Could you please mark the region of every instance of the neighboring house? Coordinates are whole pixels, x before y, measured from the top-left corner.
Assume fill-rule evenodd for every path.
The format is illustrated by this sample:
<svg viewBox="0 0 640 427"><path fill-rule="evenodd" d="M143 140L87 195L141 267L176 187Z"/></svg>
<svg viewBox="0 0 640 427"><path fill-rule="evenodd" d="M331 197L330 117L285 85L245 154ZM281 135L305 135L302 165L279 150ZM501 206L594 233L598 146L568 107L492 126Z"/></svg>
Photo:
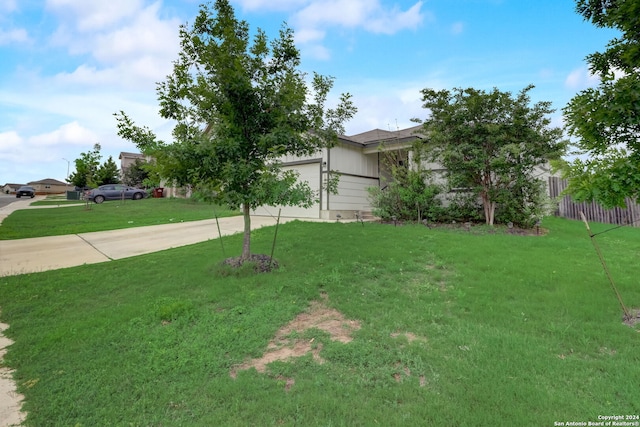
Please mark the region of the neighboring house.
<svg viewBox="0 0 640 427"><path fill-rule="evenodd" d="M15 193L18 189L20 187L27 184L25 184L6 183L2 188L2 193L7 194L11 194Z"/></svg>
<svg viewBox="0 0 640 427"><path fill-rule="evenodd" d="M410 154L409 149L416 140L425 139L418 132L422 126L416 126L407 129L392 131L377 129L351 136L340 136L337 145L329 149L324 149L309 157L298 157L288 156L281 159L283 170L296 170L300 176L300 180L307 181L310 187L319 195L318 202L309 208L284 206L280 207L263 206L255 210L253 214L277 216L281 208L281 216L332 219L336 219L338 215L345 219L355 218L356 214L367 213L372 210L368 197L367 188L382 186L390 177L390 172L383 158L387 152L395 152L394 160L401 166L408 163ZM329 173L339 173L338 194L330 194L326 184Z"/></svg>
<svg viewBox="0 0 640 427"><path fill-rule="evenodd" d="M120 164L120 178L124 178L124 171L138 160L148 162L152 160L152 158L143 154L139 153L121 152L119 156ZM176 188L167 184L166 182L161 182L159 186L163 188L163 197L190 197L192 191L188 188Z"/></svg>
<svg viewBox="0 0 640 427"><path fill-rule="evenodd" d="M70 184L59 181L55 179L48 178L42 180L29 182L27 185L32 186L36 190L36 194L56 194L63 193L71 188Z"/></svg>
<svg viewBox="0 0 640 427"><path fill-rule="evenodd" d="M120 164L120 169L121 177L126 169L135 163L136 160L148 161L147 157L141 153L137 153L121 152L119 156Z"/></svg>

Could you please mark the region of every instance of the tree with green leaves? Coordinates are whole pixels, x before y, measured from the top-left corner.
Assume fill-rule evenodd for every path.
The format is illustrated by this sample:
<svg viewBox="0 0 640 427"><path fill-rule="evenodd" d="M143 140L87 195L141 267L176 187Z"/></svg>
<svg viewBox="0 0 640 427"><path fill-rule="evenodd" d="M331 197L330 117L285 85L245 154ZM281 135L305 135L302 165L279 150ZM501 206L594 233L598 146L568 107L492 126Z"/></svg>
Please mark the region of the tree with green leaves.
<svg viewBox="0 0 640 427"><path fill-rule="evenodd" d="M211 195L214 201L236 208L241 207L244 217L244 236L241 260L250 260L251 210L262 205L294 205L309 206L316 197L307 184L298 182L296 173L282 171L278 160L284 156L305 156L336 143L338 134L343 132L343 123L356 112L348 94L341 95L338 106L331 110L324 106L333 83L332 78L314 74L310 80L300 69L300 55L294 43L294 31L283 25L278 37L271 42L260 28L251 40L248 23L237 19L228 0L219 0L201 6L199 13L191 27L180 26L181 50L173 68L173 73L157 86L161 117L175 121L172 143L161 142L149 128L138 126L123 112L116 114L119 135L135 143L143 153L153 156L162 175L180 185L191 185Z"/></svg>
<svg viewBox="0 0 640 427"><path fill-rule="evenodd" d="M101 145L96 143L91 151L81 153L80 157L74 161L75 165L75 171L70 174L68 181L76 186L80 188L91 187L96 187L98 179L96 175L100 165L101 153L100 155Z"/></svg>
<svg viewBox="0 0 640 427"><path fill-rule="evenodd" d="M123 183L130 186L139 187L144 187L148 188L153 187L157 187L160 183L160 179L154 169L155 162L142 160L143 159L136 158L133 163L123 170Z"/></svg>
<svg viewBox="0 0 640 427"><path fill-rule="evenodd" d="M119 175L119 170L111 155L98 169L96 175L96 182L98 186L108 184L115 184L120 182Z"/></svg>
<svg viewBox="0 0 640 427"><path fill-rule="evenodd" d="M536 168L547 163L549 159L558 158L564 153L565 144L562 140L562 129L551 128L549 115L553 112L549 102L539 102L532 105L528 93L534 86L528 86L515 97L509 92L502 92L495 88L489 92L481 90L456 88L452 91L427 89L422 90L424 106L431 113L423 123L428 142L421 145L421 156L441 164L445 169L450 188L464 189L481 198L486 224L494 225L496 209L499 203L519 198L523 207L541 203L539 187L525 187L526 183L535 181Z"/></svg>
<svg viewBox="0 0 640 427"><path fill-rule="evenodd" d="M82 188L89 187L93 188L101 185L119 183L119 174L118 167L111 156L102 165L100 162L102 156L100 152L101 148L100 144L94 144L93 150L81 154L79 158L75 160L75 171L69 177L68 181L77 187Z"/></svg>
<svg viewBox="0 0 640 427"><path fill-rule="evenodd" d="M586 57L591 73L600 77L600 83L597 87L584 90L577 94L563 110L569 134L576 137L577 154L583 155L570 162L561 162L563 174L569 181L567 191L575 199L581 201L595 201L606 207L625 206L625 197L637 200L640 192L640 0L578 0L576 9L578 13L598 27L618 30L621 35L609 42L604 52L597 52Z"/></svg>

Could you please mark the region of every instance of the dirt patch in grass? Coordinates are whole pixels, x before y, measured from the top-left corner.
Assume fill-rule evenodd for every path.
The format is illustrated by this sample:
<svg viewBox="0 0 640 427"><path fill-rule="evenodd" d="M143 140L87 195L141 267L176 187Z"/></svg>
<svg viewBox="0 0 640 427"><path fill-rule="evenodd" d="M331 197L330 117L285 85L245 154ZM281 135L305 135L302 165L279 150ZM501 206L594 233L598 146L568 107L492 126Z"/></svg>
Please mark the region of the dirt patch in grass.
<svg viewBox="0 0 640 427"><path fill-rule="evenodd" d="M410 332L395 332L390 334L392 338L397 338L401 336L405 337L409 343L416 341L426 342L426 338L422 337Z"/></svg>
<svg viewBox="0 0 640 427"><path fill-rule="evenodd" d="M635 327L635 325L640 324L640 309L633 309L629 310L631 316L627 318L627 316L623 317L623 323L631 327Z"/></svg>
<svg viewBox="0 0 640 427"><path fill-rule="evenodd" d="M289 323L276 332L275 336L269 343L263 357L249 360L232 368L229 375L235 379L238 371L254 368L259 372L264 373L268 364L275 361L284 361L296 357L301 357L310 353L318 364L324 362L320 355L322 344L313 339L305 339L298 337L308 330L315 329L327 332L330 336L331 340L346 343L352 341L352 333L362 327L358 321L346 319L341 312L326 306L327 295L323 294L323 301L313 301L307 311L299 314ZM293 379L287 379L287 390L291 387Z"/></svg>
<svg viewBox="0 0 640 427"><path fill-rule="evenodd" d="M8 328L8 324L0 323L0 427L2 427L20 424L25 418L26 414L21 411L23 396L16 392L17 388L13 380L12 371L2 365L1 361L6 351L6 347L12 344L12 341L3 336L2 332Z"/></svg>

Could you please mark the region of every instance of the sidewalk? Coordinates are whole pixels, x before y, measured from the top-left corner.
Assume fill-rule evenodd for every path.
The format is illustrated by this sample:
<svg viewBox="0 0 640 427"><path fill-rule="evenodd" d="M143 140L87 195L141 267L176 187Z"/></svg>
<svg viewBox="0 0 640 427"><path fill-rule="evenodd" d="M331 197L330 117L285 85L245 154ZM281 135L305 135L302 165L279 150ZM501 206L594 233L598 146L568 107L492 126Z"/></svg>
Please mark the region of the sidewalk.
<svg viewBox="0 0 640 427"><path fill-rule="evenodd" d="M126 229L69 235L0 241L0 277L37 272L102 262L155 252L205 241L219 237L215 219L207 220L131 228ZM219 218L220 232L224 236L244 231L243 216ZM28 206L32 199L13 203L0 209L0 221L14 211L20 209L35 208ZM276 218L258 216L251 216L252 229L276 224ZM291 221L295 218L281 218L280 223Z"/></svg>

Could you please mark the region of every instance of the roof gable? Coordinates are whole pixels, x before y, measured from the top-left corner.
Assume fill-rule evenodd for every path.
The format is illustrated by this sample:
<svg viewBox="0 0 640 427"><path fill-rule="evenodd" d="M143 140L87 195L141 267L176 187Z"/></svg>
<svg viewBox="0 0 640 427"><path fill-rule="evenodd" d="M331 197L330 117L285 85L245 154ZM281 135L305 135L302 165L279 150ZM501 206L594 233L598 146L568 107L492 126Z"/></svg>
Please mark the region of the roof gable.
<svg viewBox="0 0 640 427"><path fill-rule="evenodd" d="M66 186L67 184L63 182L57 180L55 179L47 178L45 179L36 181L32 181L27 184L28 185L36 185L40 184L45 185L59 185Z"/></svg>
<svg viewBox="0 0 640 427"><path fill-rule="evenodd" d="M405 143L417 139L424 139L424 134L421 133L422 125L418 125L412 127L395 131L390 131L379 129L375 129L351 136L340 136L341 141L346 141L357 144L363 147L374 147L384 143Z"/></svg>

